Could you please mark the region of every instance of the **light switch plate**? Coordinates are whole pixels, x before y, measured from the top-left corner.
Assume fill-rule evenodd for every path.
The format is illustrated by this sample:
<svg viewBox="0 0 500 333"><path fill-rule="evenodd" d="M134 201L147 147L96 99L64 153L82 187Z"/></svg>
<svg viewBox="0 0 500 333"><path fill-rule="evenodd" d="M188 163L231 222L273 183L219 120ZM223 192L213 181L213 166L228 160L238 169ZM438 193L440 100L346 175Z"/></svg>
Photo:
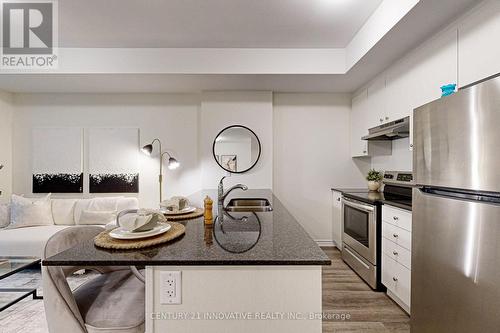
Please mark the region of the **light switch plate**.
<svg viewBox="0 0 500 333"><path fill-rule="evenodd" d="M160 304L181 304L181 294L182 288L181 271L161 271L160 274Z"/></svg>

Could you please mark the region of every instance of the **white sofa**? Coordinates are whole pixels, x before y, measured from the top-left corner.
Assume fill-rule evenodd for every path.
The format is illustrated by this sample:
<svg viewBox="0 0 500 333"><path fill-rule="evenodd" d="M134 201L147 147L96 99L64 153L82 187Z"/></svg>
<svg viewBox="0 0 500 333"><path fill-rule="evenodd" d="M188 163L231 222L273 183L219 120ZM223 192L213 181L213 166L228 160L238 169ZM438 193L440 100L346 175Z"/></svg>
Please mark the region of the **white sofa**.
<svg viewBox="0 0 500 333"><path fill-rule="evenodd" d="M52 199L51 203L54 225L28 227L12 229L5 228L0 230L0 256L30 256L41 257L47 240L53 235L59 231L77 225L82 212L89 206L92 199ZM117 197L117 212L127 209L138 209L138 202L137 198L129 197Z"/></svg>

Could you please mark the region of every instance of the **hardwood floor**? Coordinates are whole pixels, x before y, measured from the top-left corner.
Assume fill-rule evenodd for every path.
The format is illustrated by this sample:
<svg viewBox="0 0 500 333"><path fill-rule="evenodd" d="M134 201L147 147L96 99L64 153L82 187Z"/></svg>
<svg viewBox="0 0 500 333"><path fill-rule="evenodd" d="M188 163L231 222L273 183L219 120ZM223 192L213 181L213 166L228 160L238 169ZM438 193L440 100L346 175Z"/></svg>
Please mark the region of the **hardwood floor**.
<svg viewBox="0 0 500 333"><path fill-rule="evenodd" d="M322 249L332 259L332 266L323 266L323 312L331 314L344 315L344 320L338 317L323 320L323 333L357 332L370 333L410 333L409 316L392 301L385 293L375 292L351 269L342 261L338 249L330 247Z"/></svg>

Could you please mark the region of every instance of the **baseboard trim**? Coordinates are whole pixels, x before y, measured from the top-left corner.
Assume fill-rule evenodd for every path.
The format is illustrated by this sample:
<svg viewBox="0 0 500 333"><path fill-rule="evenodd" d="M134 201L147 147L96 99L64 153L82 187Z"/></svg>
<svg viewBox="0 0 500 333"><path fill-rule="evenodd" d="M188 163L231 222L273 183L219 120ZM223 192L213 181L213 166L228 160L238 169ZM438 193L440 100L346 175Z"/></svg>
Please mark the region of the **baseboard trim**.
<svg viewBox="0 0 500 333"><path fill-rule="evenodd" d="M323 247L336 247L336 244L331 240L315 240L318 246Z"/></svg>

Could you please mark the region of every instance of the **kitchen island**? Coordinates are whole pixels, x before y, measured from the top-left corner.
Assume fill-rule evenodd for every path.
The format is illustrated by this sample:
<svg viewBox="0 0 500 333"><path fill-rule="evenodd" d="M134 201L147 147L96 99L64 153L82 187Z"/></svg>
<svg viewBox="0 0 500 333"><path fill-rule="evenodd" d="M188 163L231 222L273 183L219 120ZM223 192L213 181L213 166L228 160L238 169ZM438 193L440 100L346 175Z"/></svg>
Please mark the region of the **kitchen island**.
<svg viewBox="0 0 500 333"><path fill-rule="evenodd" d="M146 332L321 332L321 265L330 265L330 260L270 190L250 190L246 191L234 191L230 197L266 198L272 203L273 212L250 212L228 213L220 224L220 219L211 227L204 226L203 217L183 222L186 228L185 235L170 243L142 250L112 251L98 248L89 240L43 261L44 266L146 266ZM160 296L165 291L161 288L166 272L181 272L181 287L180 304L164 304ZM207 194L216 200L216 191L202 191L193 201L199 203Z"/></svg>

